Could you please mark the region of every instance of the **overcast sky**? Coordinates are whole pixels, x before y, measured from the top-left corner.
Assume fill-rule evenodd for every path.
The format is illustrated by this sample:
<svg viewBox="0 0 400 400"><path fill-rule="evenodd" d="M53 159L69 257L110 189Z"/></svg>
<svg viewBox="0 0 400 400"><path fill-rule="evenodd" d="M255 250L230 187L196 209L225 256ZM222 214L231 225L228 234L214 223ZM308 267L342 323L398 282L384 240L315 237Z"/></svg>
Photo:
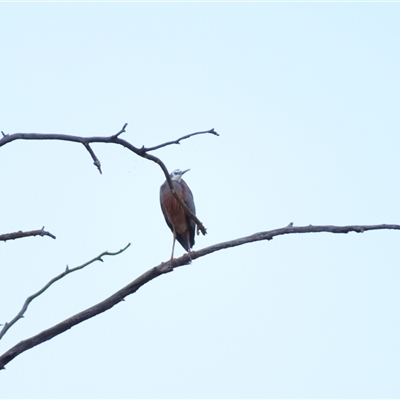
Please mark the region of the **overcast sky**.
<svg viewBox="0 0 400 400"><path fill-rule="evenodd" d="M399 157L400 137L400 3L0 3L0 131L11 132L60 133L85 136L112 135L128 122L123 138L138 147L156 145L196 131L214 128L221 136L199 136L155 152L170 169L192 169L184 177L194 194L198 217L208 229L207 236L196 236L195 250L219 242L288 225L335 225L400 223ZM283 236L211 254L147 284L120 305L15 358L0 375L0 398L213 398L400 397L400 291L400 231L374 231L361 234L334 235L326 233ZM115 145L97 144L92 147L102 164L103 175L99 174L84 146L72 143L17 141L0 148L0 233L46 228L58 238L36 237L0 243L0 324L13 319L25 300L68 266L78 266L106 250L116 251L131 243L129 250L65 277L31 304L23 319L10 329L0 344L1 353L23 340L102 300L170 256L172 237L159 208L159 188L165 179L159 166ZM175 255L185 252L178 243Z"/></svg>

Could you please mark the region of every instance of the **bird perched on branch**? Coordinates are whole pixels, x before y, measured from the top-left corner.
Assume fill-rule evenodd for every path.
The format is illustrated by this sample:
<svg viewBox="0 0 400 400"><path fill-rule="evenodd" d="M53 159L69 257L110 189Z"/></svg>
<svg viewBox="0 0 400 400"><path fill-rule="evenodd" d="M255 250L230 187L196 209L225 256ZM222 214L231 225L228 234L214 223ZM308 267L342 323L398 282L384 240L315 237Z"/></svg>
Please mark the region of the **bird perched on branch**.
<svg viewBox="0 0 400 400"><path fill-rule="evenodd" d="M160 200L161 208L167 224L173 233L173 242L171 260L172 260L174 252L175 240L179 242L185 250L189 252L194 245L195 242L194 237L196 225L194 221L186 214L183 208L178 202L172 193L166 180L160 189ZM173 188L183 202L194 215L195 213L195 207L193 195L190 189L181 176L189 170L182 171L177 169L170 174Z"/></svg>

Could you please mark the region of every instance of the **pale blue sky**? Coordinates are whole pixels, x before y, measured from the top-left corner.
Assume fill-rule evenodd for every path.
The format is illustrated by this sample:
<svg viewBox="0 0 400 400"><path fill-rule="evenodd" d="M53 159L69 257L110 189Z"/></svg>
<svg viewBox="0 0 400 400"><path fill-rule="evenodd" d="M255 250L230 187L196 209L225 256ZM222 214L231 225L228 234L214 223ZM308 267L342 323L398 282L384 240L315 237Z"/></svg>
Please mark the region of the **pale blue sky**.
<svg viewBox="0 0 400 400"><path fill-rule="evenodd" d="M137 147L158 144L192 132L215 128L222 136L200 136L156 152L169 169L192 169L185 177L194 194L198 215L208 229L208 235L196 237L195 249L260 231L295 225L400 223L399 199L400 97L400 4L396 3L13 3L1 3L0 130L7 132L63 133L86 136L115 134L125 122L130 123L123 137ZM148 284L115 308L14 359L0 375L0 398L209 398L400 397L399 231L378 231L361 234L336 235L328 234L290 235L213 254ZM106 250L115 251L132 242L128 252L65 278L32 304L25 317L1 341L0 352L105 298L153 266L169 258L172 237L159 208L159 187L165 181L159 167L117 146L97 144L93 148L102 163L103 175L98 173L84 147L69 143L17 141L0 148L1 233L45 227L58 238L31 238L0 244L0 323L12 319L25 299L66 267L79 265Z"/></svg>

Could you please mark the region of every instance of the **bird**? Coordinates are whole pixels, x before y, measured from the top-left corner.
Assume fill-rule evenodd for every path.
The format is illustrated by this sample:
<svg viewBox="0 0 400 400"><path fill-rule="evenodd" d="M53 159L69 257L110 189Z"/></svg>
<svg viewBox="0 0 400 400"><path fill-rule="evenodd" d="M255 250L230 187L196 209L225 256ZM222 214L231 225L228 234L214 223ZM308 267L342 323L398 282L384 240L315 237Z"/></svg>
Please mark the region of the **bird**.
<svg viewBox="0 0 400 400"><path fill-rule="evenodd" d="M170 189L167 181L166 180L160 188L160 204L166 222L173 234L173 241L171 259L173 259L175 243L176 239L189 254L195 243L194 237L195 235L196 223L188 216L186 214L183 208L174 197ZM181 176L190 170L182 171L176 168L170 175L173 187L175 191L184 203L193 214L196 212L193 195L189 187Z"/></svg>

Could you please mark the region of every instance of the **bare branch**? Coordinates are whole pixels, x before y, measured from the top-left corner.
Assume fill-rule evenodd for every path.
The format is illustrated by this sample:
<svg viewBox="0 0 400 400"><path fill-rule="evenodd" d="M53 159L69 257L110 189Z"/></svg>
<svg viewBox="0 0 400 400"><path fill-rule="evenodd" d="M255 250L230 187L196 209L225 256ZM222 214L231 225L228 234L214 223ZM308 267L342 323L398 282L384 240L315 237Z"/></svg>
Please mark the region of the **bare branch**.
<svg viewBox="0 0 400 400"><path fill-rule="evenodd" d="M107 136L103 137L99 136L89 137L84 137L64 134L48 133L50 134L34 133L16 133L3 136L0 140L0 147L5 145L16 140L54 140L74 142L83 144L100 143L111 143L121 145L126 148L133 152L139 156L142 156L142 151L134 146L128 142L119 138L118 136L122 130L116 134L112 136Z"/></svg>
<svg viewBox="0 0 400 400"><path fill-rule="evenodd" d="M91 156L94 161L94 164L98 169L101 175L102 173L101 168L101 164L97 157L88 143L84 143L85 148L87 149Z"/></svg>
<svg viewBox="0 0 400 400"><path fill-rule="evenodd" d="M334 225L317 226L312 225L295 227L292 222L286 227L269 231L261 232L245 237L221 243L196 251L191 251L191 257L193 260L197 258L220 250L238 246L253 242L265 240L272 240L274 237L287 234L302 233L320 233L322 232L340 234L346 234L350 232L362 233L366 231L377 230L400 230L400 225L394 224L366 225L332 226Z"/></svg>
<svg viewBox="0 0 400 400"><path fill-rule="evenodd" d="M130 245L130 242L124 248L116 252L110 252L106 251L89 261L88 261L81 265L70 269L71 268L66 267L65 271L58 275L52 279L41 289L37 292L27 298L18 314L9 322L5 323L0 333L0 340L15 323L19 320L24 317L24 314L32 301L43 293L53 284L67 275L82 269L96 261L103 261L102 256L112 256L117 255L125 251Z"/></svg>
<svg viewBox="0 0 400 400"><path fill-rule="evenodd" d="M17 239L30 236L48 236L54 239L56 239L56 238L53 234L49 232L44 230L44 227L41 228L43 229L24 232L20 231L12 233L2 234L0 234L0 241L4 241Z"/></svg>
<svg viewBox="0 0 400 400"><path fill-rule="evenodd" d="M400 225L393 224L389 225L384 224L380 225L322 226L312 226L294 227L291 222L287 227L253 234L253 235L217 244L200 250L185 254L181 257L161 264L152 268L140 276L132 282L103 301L87 309L32 337L22 341L17 344L0 356L0 369L4 369L5 365L22 353L60 334L78 324L97 315L106 311L125 299L129 295L134 293L141 287L152 280L166 273L170 272L177 267L189 264L193 260L220 250L238 246L257 241L266 240L270 240L274 237L286 234L299 233L315 233L319 232L340 233L356 232L360 233L371 230L400 230Z"/></svg>
<svg viewBox="0 0 400 400"><path fill-rule="evenodd" d="M169 145L176 144L180 144L180 141L184 140L196 135L205 134L209 133L218 136L220 135L213 128L209 130L197 132L186 135L176 140L167 142L156 146L145 148L147 147L142 147L142 150L145 152L153 151Z"/></svg>
<svg viewBox="0 0 400 400"><path fill-rule="evenodd" d="M172 144L179 144L180 141L196 135L209 133L218 136L220 135L213 129L192 133L184 136L174 141L169 142L149 148L142 147L140 149L134 146L130 143L120 138L119 135L125 132L127 124L126 122L121 130L112 136L106 137L84 137L61 134L20 133L8 135L3 134L3 136L0 140L0 147L6 144L16 140L57 140L75 142L83 144L90 154L101 174L100 162L89 145L91 143L111 143L120 145L135 153L137 155L157 163L163 171L171 191L188 216L194 220L199 230L205 235L206 233L206 229L200 220L187 207L174 190L170 179L168 170L162 161L158 158L147 153Z"/></svg>
<svg viewBox="0 0 400 400"><path fill-rule="evenodd" d="M120 131L118 132L114 135L113 136L113 137L117 137L121 134L127 131L125 130L128 124L129 123L125 123Z"/></svg>

